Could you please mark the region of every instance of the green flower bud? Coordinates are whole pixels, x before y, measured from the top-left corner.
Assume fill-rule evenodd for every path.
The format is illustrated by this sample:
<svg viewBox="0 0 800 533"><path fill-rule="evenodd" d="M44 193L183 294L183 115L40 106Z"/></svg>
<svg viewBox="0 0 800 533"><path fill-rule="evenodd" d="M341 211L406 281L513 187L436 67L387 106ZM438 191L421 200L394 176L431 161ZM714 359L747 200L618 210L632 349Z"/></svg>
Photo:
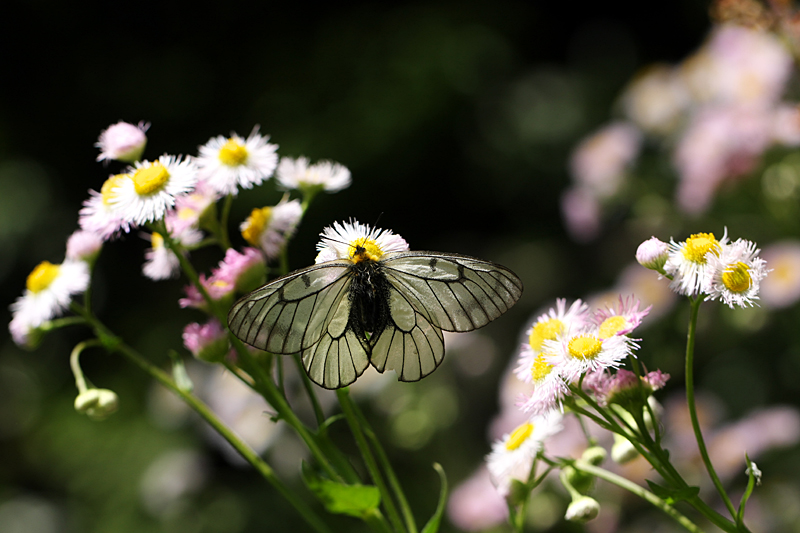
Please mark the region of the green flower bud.
<svg viewBox="0 0 800 533"><path fill-rule="evenodd" d="M106 389L95 389L87 390L79 394L76 398L74 404L76 411L83 413L93 420L98 421L106 419L118 409L118 396L113 391Z"/></svg>
<svg viewBox="0 0 800 533"><path fill-rule="evenodd" d="M596 518L600 510L600 504L593 498L586 496L581 496L581 497L574 499L568 507L565 516L566 519L575 522L584 523Z"/></svg>

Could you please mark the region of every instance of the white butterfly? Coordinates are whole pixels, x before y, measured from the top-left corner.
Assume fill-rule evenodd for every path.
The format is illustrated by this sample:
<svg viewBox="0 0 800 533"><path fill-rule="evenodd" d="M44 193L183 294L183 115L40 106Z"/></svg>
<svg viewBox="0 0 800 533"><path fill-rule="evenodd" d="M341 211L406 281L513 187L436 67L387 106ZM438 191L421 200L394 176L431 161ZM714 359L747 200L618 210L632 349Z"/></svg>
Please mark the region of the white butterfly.
<svg viewBox="0 0 800 533"><path fill-rule="evenodd" d="M387 230L382 231L353 222L328 228L323 233L316 265L293 272L246 295L234 304L228 315L230 329L241 340L260 349L279 354L301 353L304 366L311 380L329 390L352 384L371 363L378 371L395 370L401 381L416 381L434 371L444 358L444 341L442 331L467 332L486 325L512 307L522 293L522 283L512 271L498 264L456 254L407 251L405 240Z"/></svg>

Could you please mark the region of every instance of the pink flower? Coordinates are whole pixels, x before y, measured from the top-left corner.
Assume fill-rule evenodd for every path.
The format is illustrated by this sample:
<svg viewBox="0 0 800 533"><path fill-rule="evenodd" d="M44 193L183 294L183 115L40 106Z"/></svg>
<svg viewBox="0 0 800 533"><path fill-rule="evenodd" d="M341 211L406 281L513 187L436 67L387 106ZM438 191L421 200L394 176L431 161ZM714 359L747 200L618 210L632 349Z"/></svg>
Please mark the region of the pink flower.
<svg viewBox="0 0 800 533"><path fill-rule="evenodd" d="M101 152L97 157L97 161L110 160L115 160L132 163L138 160L141 156L144 150L147 140L145 133L149 127L149 123L140 122L137 127L132 124L120 121L116 124L110 126L102 132L95 146L100 148Z"/></svg>
<svg viewBox="0 0 800 533"><path fill-rule="evenodd" d="M707 108L695 114L690 124L679 141L674 154L674 163L680 175L680 182L677 193L679 206L685 211L692 214L700 214L709 206L718 187L724 180L745 174L753 169L764 151L772 142L772 115L767 109L721 106Z"/></svg>
<svg viewBox="0 0 800 533"><path fill-rule="evenodd" d="M626 122L618 121L607 125L583 140L573 152L570 163L570 167L573 178L579 185L590 189L597 197L606 198L615 195L622 182L626 168L631 164L638 154L641 145L642 133L633 125Z"/></svg>
<svg viewBox="0 0 800 533"><path fill-rule="evenodd" d="M96 258L102 248L103 240L100 236L92 232L81 230L77 230L67 239L66 259L73 260L79 260L91 262Z"/></svg>
<svg viewBox="0 0 800 533"><path fill-rule="evenodd" d="M567 230L573 239L579 242L589 242L596 238L600 231L601 210L599 201L589 188L577 186L567 190L561 197L561 209Z"/></svg>
<svg viewBox="0 0 800 533"><path fill-rule="evenodd" d="M597 325L600 337L605 338L615 335L626 335L641 324L642 320L650 312L650 306L640 311L639 308L640 302L632 296L623 299L620 295L616 309L609 306L597 310L592 318L592 322Z"/></svg>
<svg viewBox="0 0 800 533"><path fill-rule="evenodd" d="M205 289L211 299L215 301L220 301L228 297L233 295L235 287L232 283L219 279L212 275L210 278L201 273L200 278L200 283ZM207 303L203 296L197 287L193 285L189 285L185 287L186 297L179 300L180 307L184 308L191 307L203 310L207 310Z"/></svg>
<svg viewBox="0 0 800 533"><path fill-rule="evenodd" d="M800 240L786 240L770 245L764 249L761 256L771 270L768 276L761 281L760 290L760 297L765 307L779 309L794 305L800 298Z"/></svg>
<svg viewBox="0 0 800 533"><path fill-rule="evenodd" d="M226 356L230 349L226 332L215 318L210 321L202 325L195 323L188 324L184 329L182 336L185 347L197 358L209 362L219 362Z"/></svg>
<svg viewBox="0 0 800 533"><path fill-rule="evenodd" d="M264 257L260 251L254 248L247 247L243 250L243 254L231 248L227 250L225 257L220 263L217 269L214 270L213 275L218 279L234 285L237 291L242 292L246 292L253 289L263 283L266 272Z"/></svg>
<svg viewBox="0 0 800 533"><path fill-rule="evenodd" d="M508 514L508 508L505 500L495 488L491 482L488 470L484 464L473 475L454 489L448 502L447 511L450 520L459 528L466 531L482 531L505 522Z"/></svg>

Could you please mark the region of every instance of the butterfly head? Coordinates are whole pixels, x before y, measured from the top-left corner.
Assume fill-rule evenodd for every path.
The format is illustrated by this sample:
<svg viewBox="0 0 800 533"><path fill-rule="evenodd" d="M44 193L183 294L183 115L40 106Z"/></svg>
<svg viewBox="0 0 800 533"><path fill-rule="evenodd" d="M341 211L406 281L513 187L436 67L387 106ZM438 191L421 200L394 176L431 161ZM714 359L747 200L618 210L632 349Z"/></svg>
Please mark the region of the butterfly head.
<svg viewBox="0 0 800 533"><path fill-rule="evenodd" d="M378 261L383 254L383 251L376 241L368 237L360 237L350 242L348 249L348 257L352 262L357 263L365 261Z"/></svg>

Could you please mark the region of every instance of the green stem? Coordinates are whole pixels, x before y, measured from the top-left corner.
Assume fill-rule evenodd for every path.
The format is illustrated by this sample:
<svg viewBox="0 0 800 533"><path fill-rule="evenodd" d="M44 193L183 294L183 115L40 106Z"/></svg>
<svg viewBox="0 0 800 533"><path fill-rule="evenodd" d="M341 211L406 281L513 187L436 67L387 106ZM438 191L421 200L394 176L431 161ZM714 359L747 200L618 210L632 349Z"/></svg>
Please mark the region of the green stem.
<svg viewBox="0 0 800 533"><path fill-rule="evenodd" d="M227 195L223 204L222 212L220 218L218 235L219 235L220 244L224 250L230 249L231 245L228 232L228 221L233 199L233 195Z"/></svg>
<svg viewBox="0 0 800 533"><path fill-rule="evenodd" d="M736 509L727 494L711 462L700 427L695 401L694 380L693 366L697 319L702 298L698 297L691 301L691 312L687 340L685 367L686 397L692 426L702 460L715 487L732 517L736 518Z"/></svg>
<svg viewBox="0 0 800 533"><path fill-rule="evenodd" d="M582 460L576 460L570 463L575 469L590 474L614 484L642 498L661 510L671 517L687 530L694 533L702 533L701 529L671 505L651 492L625 478L599 467L594 466L587 462Z"/></svg>
<svg viewBox="0 0 800 533"><path fill-rule="evenodd" d="M362 430L353 403L349 396L349 391L347 386L336 390L336 394L360 452L372 479L381 494L381 500L386 510L389 519L395 531L400 532L405 530L402 521L389 491Z"/></svg>
<svg viewBox="0 0 800 533"><path fill-rule="evenodd" d="M302 363L300 356L298 355L292 357L295 362L304 387L311 403L313 408L318 426L321 426L325 420L325 416L320 403L314 390L313 385Z"/></svg>
<svg viewBox="0 0 800 533"><path fill-rule="evenodd" d="M364 430L365 434L371 443L388 479L389 484L394 492L399 504L409 533L416 533L417 529L413 514L394 470L376 434L372 429L363 413L355 402L351 402L352 407L358 418Z"/></svg>
<svg viewBox="0 0 800 533"><path fill-rule="evenodd" d="M79 394L85 393L88 389L84 375L80 366L79 359L81 352L87 348L102 345L100 341L96 339L81 342L75 346L71 353L70 360L70 364L76 383Z"/></svg>
<svg viewBox="0 0 800 533"><path fill-rule="evenodd" d="M205 420L249 463L293 506L304 520L316 531L322 533L330 533L331 531L322 519L284 484L275 474L271 467L251 448L218 418L205 403L189 392L181 389L168 374L148 361L134 349L121 342L101 323L91 315L86 314L85 310L81 309L83 315L92 326L101 342L111 351L120 353L146 373L176 394ZM114 339L113 342L102 341L102 339Z"/></svg>

